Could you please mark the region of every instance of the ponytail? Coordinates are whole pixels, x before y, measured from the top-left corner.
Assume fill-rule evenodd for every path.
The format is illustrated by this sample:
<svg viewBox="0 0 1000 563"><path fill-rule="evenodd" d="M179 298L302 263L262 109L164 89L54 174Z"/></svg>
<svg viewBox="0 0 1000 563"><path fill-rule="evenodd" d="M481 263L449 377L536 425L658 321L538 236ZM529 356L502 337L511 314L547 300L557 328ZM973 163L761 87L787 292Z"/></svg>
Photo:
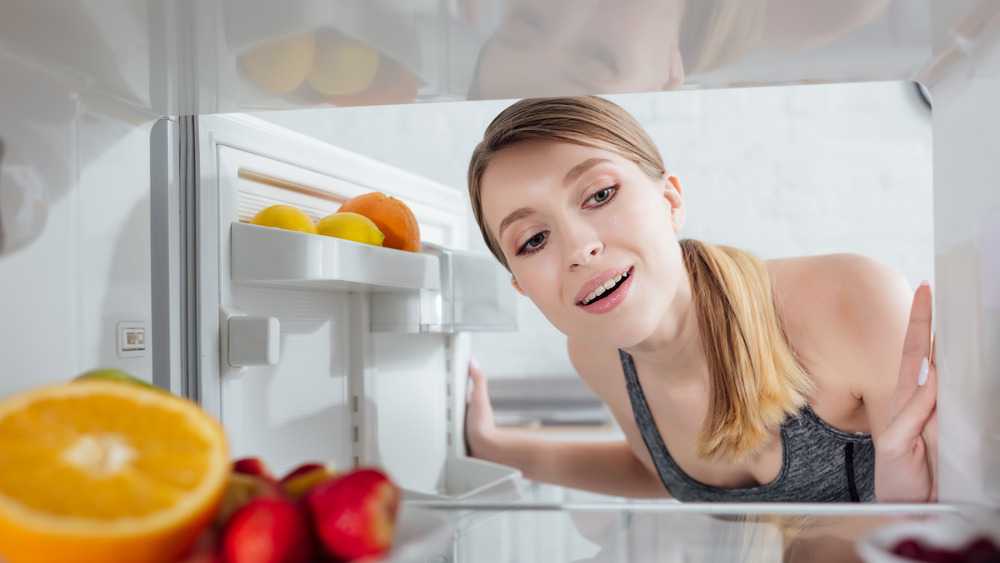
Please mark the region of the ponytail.
<svg viewBox="0 0 1000 563"><path fill-rule="evenodd" d="M680 242L685 265L688 271L700 330L710 371L712 396L707 417L695 442L696 452L703 460L719 457L740 463L768 444L773 431L805 405L813 384L788 342L777 317L770 281L764 262L754 254L734 248L687 239Z"/></svg>

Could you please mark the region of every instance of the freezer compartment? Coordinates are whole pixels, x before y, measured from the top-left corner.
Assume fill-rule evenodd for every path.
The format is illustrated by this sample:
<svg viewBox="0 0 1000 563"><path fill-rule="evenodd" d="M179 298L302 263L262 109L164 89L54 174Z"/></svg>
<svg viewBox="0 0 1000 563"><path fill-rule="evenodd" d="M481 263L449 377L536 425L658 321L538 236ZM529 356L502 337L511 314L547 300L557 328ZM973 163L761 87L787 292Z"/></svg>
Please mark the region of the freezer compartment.
<svg viewBox="0 0 1000 563"><path fill-rule="evenodd" d="M404 497L409 500L472 500L495 501L511 501L519 499L521 495L518 486L518 480L523 476L519 470L506 466L474 458L460 457L447 457L443 466L438 487L435 491L423 491L404 489Z"/></svg>
<svg viewBox="0 0 1000 563"><path fill-rule="evenodd" d="M371 328L373 332L413 332L446 333L481 331L513 331L517 329L517 311L516 296L509 280L509 275L492 256L480 253L451 249L424 242L422 253L436 258L439 269L440 290L374 296L371 306Z"/></svg>
<svg viewBox="0 0 1000 563"><path fill-rule="evenodd" d="M233 281L292 287L299 289L314 287L319 289L374 290L438 290L441 286L437 256L378 247L330 237L241 223L232 223L231 277Z"/></svg>

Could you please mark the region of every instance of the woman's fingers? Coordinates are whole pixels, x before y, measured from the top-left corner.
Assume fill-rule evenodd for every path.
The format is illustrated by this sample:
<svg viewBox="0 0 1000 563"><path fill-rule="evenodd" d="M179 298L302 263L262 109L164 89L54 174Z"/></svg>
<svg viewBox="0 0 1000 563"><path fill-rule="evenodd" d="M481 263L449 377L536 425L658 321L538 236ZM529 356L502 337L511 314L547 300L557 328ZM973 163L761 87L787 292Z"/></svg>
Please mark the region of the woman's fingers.
<svg viewBox="0 0 1000 563"><path fill-rule="evenodd" d="M936 407L924 428L924 438L927 448L927 456L932 478L931 493L929 497L929 502L937 502L938 498L938 458L937 454L938 450L937 414Z"/></svg>
<svg viewBox="0 0 1000 563"><path fill-rule="evenodd" d="M918 380L921 369L921 364L925 358L932 358L931 353L932 299L929 285L925 282L919 286L914 295L910 316L904 341L899 375L894 399L890 412L890 424L894 416L898 413L909 403L910 399L919 386Z"/></svg>
<svg viewBox="0 0 1000 563"><path fill-rule="evenodd" d="M932 363L928 363L926 379L923 385L918 385L911 394L909 401L904 404L896 415L891 421L882 439L899 447L909 449L915 440L921 439L922 435L926 438L925 433L934 421L933 434L936 449L936 401L937 397L936 370ZM919 374L907 374L915 383L920 378Z"/></svg>
<svg viewBox="0 0 1000 563"><path fill-rule="evenodd" d="M469 454L474 456L477 451L477 445L482 445L482 439L496 430L493 418L493 412L489 397L487 379L474 360L469 364L469 378L471 385L466 408L465 425L466 449Z"/></svg>
<svg viewBox="0 0 1000 563"><path fill-rule="evenodd" d="M471 383L471 387L469 395L469 402L476 402L480 404L485 401L488 405L488 385L486 376L474 361L469 364L469 376Z"/></svg>

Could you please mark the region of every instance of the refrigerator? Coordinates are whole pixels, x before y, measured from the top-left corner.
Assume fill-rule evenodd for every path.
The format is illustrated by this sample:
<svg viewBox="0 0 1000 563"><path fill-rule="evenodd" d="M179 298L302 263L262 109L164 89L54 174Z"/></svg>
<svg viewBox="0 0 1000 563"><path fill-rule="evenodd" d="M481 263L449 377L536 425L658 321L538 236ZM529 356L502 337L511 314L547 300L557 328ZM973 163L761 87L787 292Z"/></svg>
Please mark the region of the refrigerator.
<svg viewBox="0 0 1000 563"><path fill-rule="evenodd" d="M529 0L225 1L1 1L0 40L0 335L4 364L0 395L67 378L99 366L116 367L197 402L223 423L234 457L261 456L280 473L308 459L327 459L343 469L371 464L385 468L405 491L400 557L406 560L674 560L731 558L750 544L766 560L784 549L768 523L774 514L846 515L855 532L893 514L992 514L1000 500L1000 419L990 403L1000 396L1000 167L1000 4L993 0L945 0L832 3ZM254 112L515 98L544 95L624 93L886 80L911 82L933 106L936 362L939 367L940 507L688 506L609 499L524 481L517 470L468 457L462 436L471 335L479 331L518 331L510 277L489 255L469 249L469 208L461 186L446 186L248 115ZM377 190L405 201L419 220L423 251L408 253L247 224L254 213L274 203L290 204L320 219L352 196ZM843 557L857 556L857 535L849 535Z"/></svg>

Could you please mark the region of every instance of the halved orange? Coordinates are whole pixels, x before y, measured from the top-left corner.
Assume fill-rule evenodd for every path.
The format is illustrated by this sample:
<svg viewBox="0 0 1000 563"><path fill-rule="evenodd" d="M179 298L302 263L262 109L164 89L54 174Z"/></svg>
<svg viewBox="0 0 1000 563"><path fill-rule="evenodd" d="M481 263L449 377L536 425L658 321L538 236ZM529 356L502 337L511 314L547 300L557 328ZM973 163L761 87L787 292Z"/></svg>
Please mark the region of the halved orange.
<svg viewBox="0 0 1000 563"><path fill-rule="evenodd" d="M223 493L231 467L224 433L219 423L192 401L154 389L107 380L84 380L32 388L0 400L0 559L12 563L93 563L163 563L174 561L187 552L210 522Z"/></svg>

